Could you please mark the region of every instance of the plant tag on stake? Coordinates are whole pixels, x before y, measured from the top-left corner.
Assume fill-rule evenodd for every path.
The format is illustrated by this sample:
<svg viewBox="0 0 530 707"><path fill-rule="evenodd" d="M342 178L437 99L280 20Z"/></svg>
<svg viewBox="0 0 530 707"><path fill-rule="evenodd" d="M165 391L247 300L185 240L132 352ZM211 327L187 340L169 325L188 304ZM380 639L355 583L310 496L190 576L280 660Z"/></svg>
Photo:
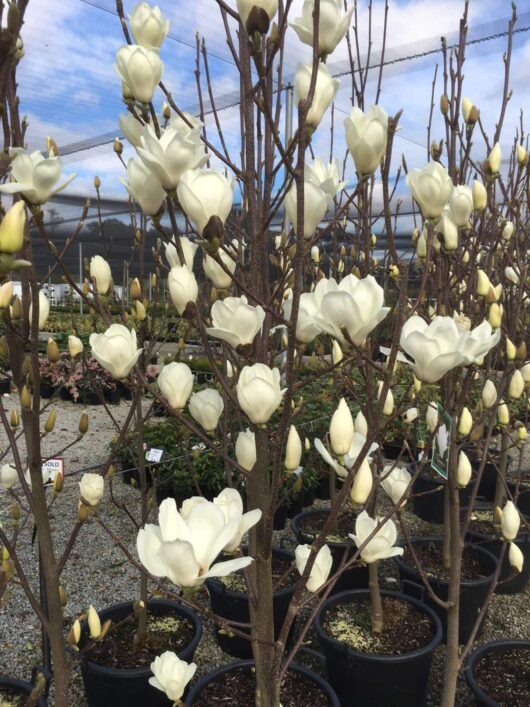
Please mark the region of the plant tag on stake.
<svg viewBox="0 0 530 707"><path fill-rule="evenodd" d="M151 448L147 450L145 457L146 461L153 462L157 463L161 461L164 451L163 449Z"/></svg>
<svg viewBox="0 0 530 707"><path fill-rule="evenodd" d="M54 459L48 459L42 463L43 481L45 485L53 484L57 475L60 474L64 479L64 459L60 458Z"/></svg>
<svg viewBox="0 0 530 707"><path fill-rule="evenodd" d="M437 472L444 479L448 479L449 453L449 441L451 434L452 418L438 402L438 411L439 419L443 421L437 432L433 442L433 446L431 464L431 468Z"/></svg>

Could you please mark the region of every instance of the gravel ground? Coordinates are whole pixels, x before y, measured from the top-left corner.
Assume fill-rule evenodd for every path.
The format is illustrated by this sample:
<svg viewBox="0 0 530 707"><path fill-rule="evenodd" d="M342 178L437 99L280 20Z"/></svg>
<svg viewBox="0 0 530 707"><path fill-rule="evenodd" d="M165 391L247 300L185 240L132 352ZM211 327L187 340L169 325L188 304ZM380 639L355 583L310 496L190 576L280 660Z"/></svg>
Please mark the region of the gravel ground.
<svg viewBox="0 0 530 707"><path fill-rule="evenodd" d="M68 629L73 619L91 603L99 609L115 603L136 598L135 589L138 585L138 573L125 559L122 552L96 523L88 522L81 530L76 544L63 575L68 601L65 611L65 624ZM67 476L75 471L104 461L107 446L115 433L104 408L98 407L89 408L90 428L81 441L60 455L65 459L66 478L64 489L53 506L51 516L53 530L59 553L65 545L76 520L79 475ZM8 603L0 611L0 673L26 680L30 679L32 667L39 661L40 635L38 623L27 603L24 593L16 583L12 583ZM530 634L530 587L523 594L512 596L494 596L480 643L506 637L527 638ZM75 438L81 406L57 400L51 405L57 409L58 419L54 433L45 439L44 452L52 455ZM203 635L195 656L199 676L216 666L234 660L217 647L211 623L206 620ZM98 509L116 534L120 536L134 553L135 532L130 522L111 502L107 486L105 495ZM25 525L16 548L32 586L37 590L37 552L31 541L31 525ZM440 701L444 647L437 649L431 677L428 705L438 705ZM139 493L116 477L114 485L116 499L126 504L133 514L138 514ZM411 535L431 534L437 529L419 520L412 513L404 510ZM73 707L86 706L79 670L75 668L70 703ZM393 562L381 563L382 587L395 588L397 575ZM462 679L459 684L457 706L462 707L475 704ZM7 494L0 490L0 520L8 518L11 500ZM130 409L130 403L123 402L112 409L117 422L124 420ZM8 413L17 401L15 396L3 400ZM0 436L3 450L6 441L2 429ZM307 643L314 646L314 638L309 634ZM288 528L276 536L289 534Z"/></svg>

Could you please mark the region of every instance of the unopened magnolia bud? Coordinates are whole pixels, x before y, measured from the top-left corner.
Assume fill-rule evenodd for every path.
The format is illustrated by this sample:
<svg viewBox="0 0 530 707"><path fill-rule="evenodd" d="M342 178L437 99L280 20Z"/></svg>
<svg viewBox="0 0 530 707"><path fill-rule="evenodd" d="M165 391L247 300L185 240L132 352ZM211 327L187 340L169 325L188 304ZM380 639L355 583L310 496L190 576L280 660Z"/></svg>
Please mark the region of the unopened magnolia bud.
<svg viewBox="0 0 530 707"><path fill-rule="evenodd" d="M524 391L525 383L521 371L517 369L513 373L510 379L508 390L508 394L510 398L515 399L520 398Z"/></svg>
<svg viewBox="0 0 530 707"><path fill-rule="evenodd" d="M157 277L156 273L153 273L151 276L151 287L154 289L156 289L157 285Z"/></svg>
<svg viewBox="0 0 530 707"><path fill-rule="evenodd" d="M449 101L447 95L443 94L442 94L440 98L440 110L443 115L447 115L449 110Z"/></svg>
<svg viewBox="0 0 530 707"><path fill-rule="evenodd" d="M46 433L48 433L52 432L54 428L56 423L57 413L55 409L51 410L44 425L44 429Z"/></svg>
<svg viewBox="0 0 530 707"><path fill-rule="evenodd" d="M119 156L122 154L123 150L123 145L119 138L117 137L116 137L113 144L113 148L115 153Z"/></svg>
<svg viewBox="0 0 530 707"><path fill-rule="evenodd" d="M96 190L99 190L101 186L101 181L99 177L99 176L96 175L94 178L94 186Z"/></svg>
<svg viewBox="0 0 530 707"><path fill-rule="evenodd" d="M130 287L130 295L131 299L136 300L140 300L142 296L141 286L140 282L138 278L134 278L131 282Z"/></svg>
<svg viewBox="0 0 530 707"><path fill-rule="evenodd" d="M525 426L521 424L517 429L517 433L518 441L524 442L526 439L528 434Z"/></svg>
<svg viewBox="0 0 530 707"><path fill-rule="evenodd" d="M75 646L78 644L81 637L81 628L79 620L76 619L71 628L69 634L69 641L70 645Z"/></svg>
<svg viewBox="0 0 530 707"><path fill-rule="evenodd" d="M476 211L480 212L484 211L487 205L487 191L483 184L479 180L474 180L472 190L473 206Z"/></svg>
<svg viewBox="0 0 530 707"><path fill-rule="evenodd" d="M526 360L527 354L527 348L526 341L523 340L517 347L516 354L516 358L518 361L522 361Z"/></svg>
<svg viewBox="0 0 530 707"><path fill-rule="evenodd" d="M62 473L56 473L54 478L53 489L55 494L58 494L62 492L64 485L64 478Z"/></svg>
<svg viewBox="0 0 530 707"><path fill-rule="evenodd" d="M171 112L170 108L168 104L164 102L163 105L162 110L162 114L165 120L169 120L171 116Z"/></svg>
<svg viewBox="0 0 530 707"><path fill-rule="evenodd" d="M79 501L78 512L78 519L81 523L85 522L88 518L90 514L90 511L88 507L81 501Z"/></svg>
<svg viewBox="0 0 530 707"><path fill-rule="evenodd" d="M457 485L461 488L465 488L468 484L471 479L472 473L472 467L468 457L463 451L460 451L458 459L457 474Z"/></svg>
<svg viewBox="0 0 530 707"><path fill-rule="evenodd" d="M490 308L488 317L488 321L493 329L497 329L501 326L503 311L503 307L497 303L493 303Z"/></svg>
<svg viewBox="0 0 530 707"><path fill-rule="evenodd" d="M500 170L502 159L502 154L500 146L497 141L493 147L488 157L487 161L492 175L498 174Z"/></svg>
<svg viewBox="0 0 530 707"><path fill-rule="evenodd" d="M136 301L135 306L135 315L137 320L139 321L143 321L145 320L147 316L147 312L145 307L143 303L139 301Z"/></svg>
<svg viewBox="0 0 530 707"><path fill-rule="evenodd" d="M508 360L515 360L517 351L515 346L511 340L507 337L506 340L506 356Z"/></svg>
<svg viewBox="0 0 530 707"><path fill-rule="evenodd" d="M484 385L481 398L482 399L482 403L485 409L490 409L496 403L497 397L497 393L496 388L494 384L491 380L487 380Z"/></svg>
<svg viewBox="0 0 530 707"><path fill-rule="evenodd" d="M442 155L443 149L443 139L438 144L434 139L431 143L430 150L431 158L435 161L439 161Z"/></svg>
<svg viewBox="0 0 530 707"><path fill-rule="evenodd" d="M332 361L334 365L338 365L343 359L343 353L341 348L338 342L334 338L332 348Z"/></svg>
<svg viewBox="0 0 530 707"><path fill-rule="evenodd" d="M64 608L67 604L67 596L65 590L60 584L59 589L59 594L61 606Z"/></svg>
<svg viewBox="0 0 530 707"><path fill-rule="evenodd" d="M473 420L470 412L468 408L464 406L459 420L458 431L461 436L466 436L470 433L473 424Z"/></svg>
<svg viewBox="0 0 530 707"><path fill-rule="evenodd" d="M17 321L21 319L22 315L22 305L19 297L16 294L10 307L10 316L13 321Z"/></svg>
<svg viewBox="0 0 530 707"><path fill-rule="evenodd" d="M101 634L101 624L99 616L97 612L94 607L90 605L88 612L87 620L89 628L90 634L91 639L98 639Z"/></svg>
<svg viewBox="0 0 530 707"><path fill-rule="evenodd" d="M517 162L520 166L524 166L528 163L529 155L527 151L522 145L518 144L517 147Z"/></svg>
<svg viewBox="0 0 530 707"><path fill-rule="evenodd" d="M29 410L31 407L31 396L29 390L25 384L22 388L20 395L20 401L22 409Z"/></svg>
<svg viewBox="0 0 530 707"><path fill-rule="evenodd" d="M87 413L86 412L82 412L80 416L79 423L79 433L83 435L87 432L89 425L89 418Z"/></svg>
<svg viewBox="0 0 530 707"><path fill-rule="evenodd" d="M501 399L497 408L497 418L498 424L502 426L506 426L509 424L510 418L508 407L505 402Z"/></svg>
<svg viewBox="0 0 530 707"><path fill-rule="evenodd" d="M19 422L20 422L18 413L16 409L13 409L10 418L10 426L14 429L15 429L19 426Z"/></svg>
<svg viewBox="0 0 530 707"><path fill-rule="evenodd" d="M14 521L16 525L20 519L21 513L20 507L18 503L14 501L11 507L11 517L13 521Z"/></svg>
<svg viewBox="0 0 530 707"><path fill-rule="evenodd" d="M50 338L49 337L47 345L47 356L48 360L52 363L56 363L58 361L60 353L58 346L54 339Z"/></svg>

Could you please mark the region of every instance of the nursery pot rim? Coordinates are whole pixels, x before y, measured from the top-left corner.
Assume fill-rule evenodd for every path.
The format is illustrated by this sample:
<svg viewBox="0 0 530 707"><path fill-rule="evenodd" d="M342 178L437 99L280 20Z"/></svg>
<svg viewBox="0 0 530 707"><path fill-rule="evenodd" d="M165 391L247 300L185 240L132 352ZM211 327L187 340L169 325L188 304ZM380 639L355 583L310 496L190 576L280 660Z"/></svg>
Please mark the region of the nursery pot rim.
<svg viewBox="0 0 530 707"><path fill-rule="evenodd" d="M218 667L202 676L190 689L187 697L184 703L185 707L193 707L193 700L198 697L206 685L225 673L238 668L252 667L255 662L252 658L245 660L240 660ZM340 703L335 691L329 682L319 674L302 665L292 662L287 669L301 674L307 678L312 682L316 683L330 699L331 707L340 707Z"/></svg>
<svg viewBox="0 0 530 707"><path fill-rule="evenodd" d="M498 559L493 553L478 545L464 542L463 548L470 547L488 556L492 560L494 567L492 571L485 577L469 580L460 580L460 586L467 587L475 586L485 584L491 582L496 571L498 563ZM442 538L424 536L415 536L409 539L412 545L416 542L421 541L421 544L434 543L438 545L442 544ZM410 570L417 572L415 564L410 565L403 560L399 555L394 558L397 565ZM446 586L449 584L449 580L441 579L436 576L428 577L428 579Z"/></svg>
<svg viewBox="0 0 530 707"><path fill-rule="evenodd" d="M376 654L359 651L349 646L328 634L321 624L321 618L328 609L339 603L349 603L340 600L363 595L369 598L371 590L367 589L359 589L347 590L328 597L321 606L314 620L314 627L320 639L331 644L340 651L349 653L358 658L380 663L392 662L397 663L404 662L434 650L442 642L443 632L441 620L432 608L420 600L401 592L386 590L380 590L381 596L390 596L411 604L420 609L431 618L434 625L434 635L429 643L412 651L398 655Z"/></svg>
<svg viewBox="0 0 530 707"><path fill-rule="evenodd" d="M5 689L17 691L21 694L29 696L35 685L27 681L17 678L0 675L0 690ZM45 696L46 689L36 702L36 707L44 707L47 703L47 699Z"/></svg>
<svg viewBox="0 0 530 707"><path fill-rule="evenodd" d="M180 603L173 600L161 598L153 598L148 601L147 608L151 605L159 606L164 605L176 610L186 615L193 625L194 633L190 643L181 651L176 655L180 656L184 651L194 653L203 633L203 625L198 615L191 609ZM90 670L100 674L117 678L124 676L133 677L148 677L152 672L150 666L135 668L117 668L105 666L92 662L88 656L82 656L81 661L90 666ZM133 608L134 601L126 601L109 606L99 612L100 618L108 611L125 609L127 607ZM87 625L87 621L83 621L81 625L82 631L86 631Z"/></svg>
<svg viewBox="0 0 530 707"><path fill-rule="evenodd" d="M302 511L296 515L291 519L290 526L295 535L302 534L308 534L300 528L295 527L298 525L295 521L302 516L307 516L319 514L323 514L330 515L330 508L311 508ZM340 542L326 540L326 544L331 548L342 549L353 548L353 541L349 540L345 540ZM315 536L315 539L319 536Z"/></svg>
<svg viewBox="0 0 530 707"><path fill-rule="evenodd" d="M217 591L225 596L236 599L248 596L248 591L242 591L240 592L227 588L219 578L215 577L210 577L205 580L205 584L210 591L210 587L214 587ZM273 592L273 598L279 598L294 592L299 581L298 577L293 584L277 590ZM287 555L292 562L294 559L294 553L286 548L272 547L273 552L278 552Z"/></svg>
<svg viewBox="0 0 530 707"><path fill-rule="evenodd" d="M475 678L474 674L474 670L479 659L489 652L494 651L498 648L522 647L526 647L530 650L530 640L520 639L500 639L494 641L488 642L474 649L467 658L466 665L464 671L465 678L475 697L489 707L499 707L498 701L496 702L480 687Z"/></svg>

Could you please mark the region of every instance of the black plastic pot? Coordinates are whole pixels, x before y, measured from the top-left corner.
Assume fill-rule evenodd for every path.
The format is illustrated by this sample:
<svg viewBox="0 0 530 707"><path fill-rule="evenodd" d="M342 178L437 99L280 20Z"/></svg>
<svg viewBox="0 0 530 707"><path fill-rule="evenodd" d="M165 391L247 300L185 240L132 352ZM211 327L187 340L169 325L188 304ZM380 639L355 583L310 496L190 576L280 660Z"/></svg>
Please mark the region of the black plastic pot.
<svg viewBox="0 0 530 707"><path fill-rule="evenodd" d="M0 675L0 704L3 704L1 690L9 690L14 692L17 694L29 697L33 688L32 684L24 681L12 678L2 677ZM37 703L37 707L47 707L47 701L45 697L41 696Z"/></svg>
<svg viewBox="0 0 530 707"><path fill-rule="evenodd" d="M81 660L81 669L87 699L89 707L168 707L168 699L165 693L151 686L148 681L152 674L149 666L133 669L119 669L106 667L90 662L89 655ZM199 617L191 610L176 602L163 599L153 599L148 604L149 612L160 616L175 614L188 618L194 624L194 635L187 647L178 654L179 658L188 662L192 661L196 647L202 635L202 623ZM117 623L133 613L133 602L124 602L98 612L102 623L108 619ZM87 627L85 622L82 626L81 647L87 636Z"/></svg>
<svg viewBox="0 0 530 707"><path fill-rule="evenodd" d="M493 501L495 497L495 492L497 480L497 470L499 459L499 454L498 450L493 449L488 452L488 459L485 464L477 493L477 497L481 498L486 501ZM479 470L483 457L478 457L475 450L474 454L470 453L469 457L473 468L475 471ZM508 468L512 460L511 457L508 457ZM494 465L493 461L497 462Z"/></svg>
<svg viewBox="0 0 530 707"><path fill-rule="evenodd" d="M283 530L287 521L288 512L288 508L287 503L282 503L276 508L273 519L273 530Z"/></svg>
<svg viewBox="0 0 530 707"><path fill-rule="evenodd" d="M411 450L408 448L404 448L403 444L392 443L388 442L384 442L382 445L382 449L383 455L387 460L396 460L400 459L403 463L408 463L414 460L411 455Z"/></svg>
<svg viewBox="0 0 530 707"><path fill-rule="evenodd" d="M469 656L464 672L465 677L469 687L473 693L478 707L502 707L499 703L490 698L477 683L474 674L475 669L482 658L487 654L493 652L500 653L515 648L520 648L528 651L528 661L530 661L530 641L526 640L503 640L487 643L475 649Z"/></svg>
<svg viewBox="0 0 530 707"><path fill-rule="evenodd" d="M107 389L105 391L105 398L107 403L115 405L119 404L121 400L122 394L120 389L118 388L113 390Z"/></svg>
<svg viewBox="0 0 530 707"><path fill-rule="evenodd" d="M43 399L47 399L52 398L56 391L54 387L50 384L41 381L40 386L40 397Z"/></svg>
<svg viewBox="0 0 530 707"><path fill-rule="evenodd" d="M529 520L530 520L530 489L526 486L520 486L520 490L517 502L518 511ZM513 496L515 493L516 485L512 482L508 482L508 487Z"/></svg>
<svg viewBox="0 0 530 707"><path fill-rule="evenodd" d="M335 584L331 592L333 594L347 590L356 589L364 589L368 587L368 567L364 565L357 565L343 572ZM304 521L313 517L321 516L329 513L328 509L312 509L303 512L293 518L291 522L291 528L297 539L300 544L312 544L316 536L304 530L302 526ZM338 542L326 541L332 554L333 562L330 575L336 572L339 568L346 551L349 558L355 550L352 542ZM354 521L352 517L352 533L354 528Z"/></svg>
<svg viewBox="0 0 530 707"><path fill-rule="evenodd" d="M524 591L528 585L530 580L530 534L526 533L520 533L515 542L523 554L524 559L522 571L514 574L515 570L512 569L509 562L509 548L507 547L505 553L495 593L511 595L519 593ZM469 531L466 535L466 541L472 544L484 548L498 558L504 543L500 538L493 537L485 534Z"/></svg>
<svg viewBox="0 0 530 707"><path fill-rule="evenodd" d="M185 701L185 707L192 707L197 701L202 691L212 682L217 680L226 673L242 667L248 667L249 671L255 663L251 659L244 661L239 661L219 668L205 675L191 688ZM316 673L302 666L295 664L291 664L289 670L304 676L310 682L317 686L328 699L329 703L329 707L341 707L338 697L329 683ZM306 706L310 707L309 701ZM246 705L244 707L251 707Z"/></svg>
<svg viewBox="0 0 530 707"><path fill-rule="evenodd" d="M314 493L315 497L321 500L330 500L330 481L329 474L324 474L320 479L319 483L315 488ZM335 481L336 484L336 478Z"/></svg>
<svg viewBox="0 0 530 707"><path fill-rule="evenodd" d="M442 478L436 479L430 474L420 474L413 483L412 490L413 497L412 500L413 510L416 516L425 521L436 523L443 523L444 517L444 490L445 482ZM466 505L472 489L472 482L466 487L459 490L460 502L462 506ZM412 474L414 470L409 466L409 470Z"/></svg>
<svg viewBox="0 0 530 707"><path fill-rule="evenodd" d="M68 402L72 402L73 400L69 390L67 388L63 387L59 389L59 396L61 400Z"/></svg>
<svg viewBox="0 0 530 707"><path fill-rule="evenodd" d="M11 379L7 378L0 378L0 395L7 394L11 393L10 392L11 386Z"/></svg>
<svg viewBox="0 0 530 707"><path fill-rule="evenodd" d="M84 390L79 393L79 396L75 402L79 404L93 406L101 405L103 401L102 400L99 394L95 391Z"/></svg>
<svg viewBox="0 0 530 707"><path fill-rule="evenodd" d="M340 593L328 598L323 604L315 619L315 629L325 653L328 678L340 699L341 707L423 707L426 703L427 688L433 653L442 640L442 625L436 613L424 603L403 593L382 591L382 596L394 597L410 604L424 613L433 622L433 638L428 644L418 650L400 655L380 655L359 652L326 634L323 626L326 613L336 605L369 598L369 590L355 590Z"/></svg>
<svg viewBox="0 0 530 707"><path fill-rule="evenodd" d="M219 579L207 579L205 583L209 593L212 611L223 618L240 623L249 623L250 618L247 592L238 592L228 589ZM221 649L234 657L247 658L252 656L252 650L250 641L236 635L231 635L216 625L215 629L217 641ZM273 596L274 606L274 614L275 636L278 637L286 615L288 607L295 590L296 584L275 591ZM290 561L294 560L293 553L284 549L273 548L273 556Z"/></svg>
<svg viewBox="0 0 530 707"><path fill-rule="evenodd" d="M459 643L466 643L474 626L476 619L489 591L497 565L497 558L488 551L479 546L469 544L469 551L479 563L484 577L473 581L462 581L460 587L459 638ZM423 592L424 587L416 568L405 563L401 557L395 557L401 579L404 583L404 592L416 594L416 588ZM445 601L448 597L449 581L429 576L429 583L435 594ZM443 640L446 640L447 617L445 609L438 606L426 594L424 602L435 611L441 620L443 629ZM413 538L411 541L413 546L418 547L434 544L440 546L443 540L437 538ZM480 638L485 615L476 637Z"/></svg>

